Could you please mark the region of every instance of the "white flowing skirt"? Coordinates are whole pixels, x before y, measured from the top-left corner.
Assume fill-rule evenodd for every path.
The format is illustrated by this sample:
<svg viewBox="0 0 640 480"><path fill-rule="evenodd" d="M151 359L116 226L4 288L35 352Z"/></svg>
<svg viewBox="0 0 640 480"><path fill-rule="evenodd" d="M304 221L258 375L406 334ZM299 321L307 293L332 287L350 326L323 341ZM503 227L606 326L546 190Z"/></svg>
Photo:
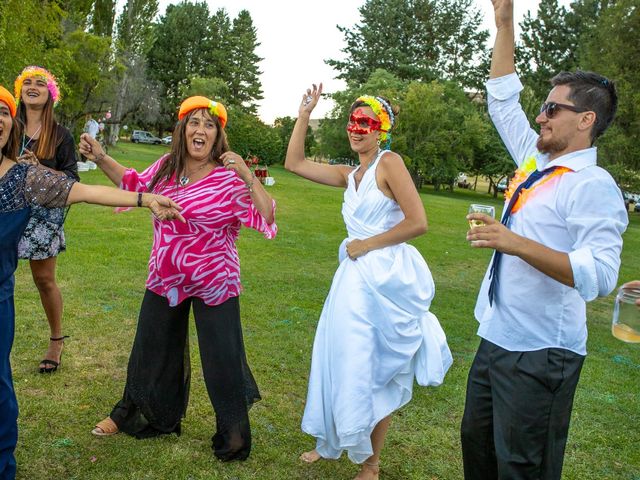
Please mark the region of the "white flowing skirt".
<svg viewBox="0 0 640 480"><path fill-rule="evenodd" d="M378 422L411 400L414 376L421 386L441 384L452 360L445 335L436 317L428 310L434 294L433 280L426 262L413 246L402 244L373 251L355 261L345 258L343 241L341 248L341 261L322 311L315 337L306 405L301 429L317 439L316 449L322 457L336 459L346 450L351 461L361 463L373 454L370 436Z"/></svg>

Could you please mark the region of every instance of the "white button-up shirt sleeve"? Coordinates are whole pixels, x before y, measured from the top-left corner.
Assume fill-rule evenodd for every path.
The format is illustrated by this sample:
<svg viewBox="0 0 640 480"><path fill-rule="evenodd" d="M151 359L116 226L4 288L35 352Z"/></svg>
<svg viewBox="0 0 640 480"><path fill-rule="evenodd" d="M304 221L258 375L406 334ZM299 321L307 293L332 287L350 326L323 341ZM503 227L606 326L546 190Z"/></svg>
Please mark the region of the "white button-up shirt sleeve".
<svg viewBox="0 0 640 480"><path fill-rule="evenodd" d="M566 220L566 228L571 238L573 250L568 252L576 289L585 302L608 294L616 287L622 246L622 235L628 223L628 218L620 191L609 174L600 168L586 168L573 182L571 175L567 176L567 184L558 191L557 205L560 213ZM531 126L519 102L519 93L524 89L516 73L492 79L487 82L489 114L511 156L519 165L533 154L538 154L536 146L538 134ZM589 149L576 154L582 157L593 155L593 166L595 167L595 149ZM569 155L563 157L565 163L570 162ZM566 165L576 171L572 163ZM559 159L559 165L565 164Z"/></svg>
<svg viewBox="0 0 640 480"><path fill-rule="evenodd" d="M536 151L536 143L539 135L531 126L519 102L519 94L523 88L517 74L513 73L505 76L491 79L486 83L488 98L488 111L493 122L508 151L518 166L529 156Z"/></svg>
<svg viewBox="0 0 640 480"><path fill-rule="evenodd" d="M622 234L626 229L628 218L621 193L610 176L601 169L596 169L596 175L592 175L568 189L566 199L559 198L558 204L560 209L564 204L566 211L560 212L566 219L567 228L573 242L574 251L568 252L573 273L575 289L585 301L590 301L599 296L606 296L616 287L622 247Z"/></svg>

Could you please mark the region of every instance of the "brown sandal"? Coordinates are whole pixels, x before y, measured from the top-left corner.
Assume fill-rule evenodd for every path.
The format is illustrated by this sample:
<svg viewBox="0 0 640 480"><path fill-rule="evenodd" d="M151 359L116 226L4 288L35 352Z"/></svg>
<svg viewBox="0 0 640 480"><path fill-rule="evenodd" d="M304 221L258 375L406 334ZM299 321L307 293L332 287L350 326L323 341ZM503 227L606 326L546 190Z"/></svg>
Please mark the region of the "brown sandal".
<svg viewBox="0 0 640 480"><path fill-rule="evenodd" d="M94 436L111 436L119 433L118 427L115 423L110 417L106 417L105 419L99 422L91 432Z"/></svg>

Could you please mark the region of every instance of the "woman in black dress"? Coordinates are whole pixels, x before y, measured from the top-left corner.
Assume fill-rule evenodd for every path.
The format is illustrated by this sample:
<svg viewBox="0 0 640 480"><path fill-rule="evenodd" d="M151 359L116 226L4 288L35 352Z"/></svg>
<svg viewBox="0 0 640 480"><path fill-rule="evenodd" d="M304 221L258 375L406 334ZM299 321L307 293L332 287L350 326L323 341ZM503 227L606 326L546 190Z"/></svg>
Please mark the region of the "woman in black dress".
<svg viewBox="0 0 640 480"><path fill-rule="evenodd" d="M57 123L54 117L53 109L60 99L59 89L55 77L43 67L28 66L24 69L15 81L15 95L18 102L16 121L19 137L18 163L38 164L56 172L60 172L74 180L79 180L74 140L69 130ZM66 249L64 231L62 226L67 210L65 206L49 209L35 205L32 209L30 220L20 241L18 249L20 259L29 259L34 282L37 287L50 329L50 340L47 352L39 365L40 373L50 373L55 371L60 364L64 338L62 331L63 302L61 293L56 281L56 265L57 255Z"/></svg>

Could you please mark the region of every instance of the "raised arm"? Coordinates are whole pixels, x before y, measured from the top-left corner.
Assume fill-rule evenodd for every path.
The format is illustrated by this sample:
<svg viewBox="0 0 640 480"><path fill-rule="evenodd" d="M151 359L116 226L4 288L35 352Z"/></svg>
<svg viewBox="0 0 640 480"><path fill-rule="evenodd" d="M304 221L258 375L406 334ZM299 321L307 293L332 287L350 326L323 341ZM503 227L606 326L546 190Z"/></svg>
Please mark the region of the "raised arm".
<svg viewBox="0 0 640 480"><path fill-rule="evenodd" d="M495 23L497 30L492 56L490 74L490 78L495 78L504 76L515 72L514 54L515 52L514 41L513 0L492 0L495 17Z"/></svg>
<svg viewBox="0 0 640 480"><path fill-rule="evenodd" d="M83 133L80 138L79 152L89 159L95 162L100 168L115 185L119 186L127 169L110 156L105 153L99 142L86 133Z"/></svg>
<svg viewBox="0 0 640 480"><path fill-rule="evenodd" d="M319 86L313 85L313 89L308 89L303 96L299 109L299 114L290 139L285 160L285 168L290 171L298 175L318 183L339 187L346 187L347 183L347 178L352 169L351 167L340 165L330 165L322 164L310 161L305 158L304 149L305 139L311 113L317 104L322 92L322 82Z"/></svg>

